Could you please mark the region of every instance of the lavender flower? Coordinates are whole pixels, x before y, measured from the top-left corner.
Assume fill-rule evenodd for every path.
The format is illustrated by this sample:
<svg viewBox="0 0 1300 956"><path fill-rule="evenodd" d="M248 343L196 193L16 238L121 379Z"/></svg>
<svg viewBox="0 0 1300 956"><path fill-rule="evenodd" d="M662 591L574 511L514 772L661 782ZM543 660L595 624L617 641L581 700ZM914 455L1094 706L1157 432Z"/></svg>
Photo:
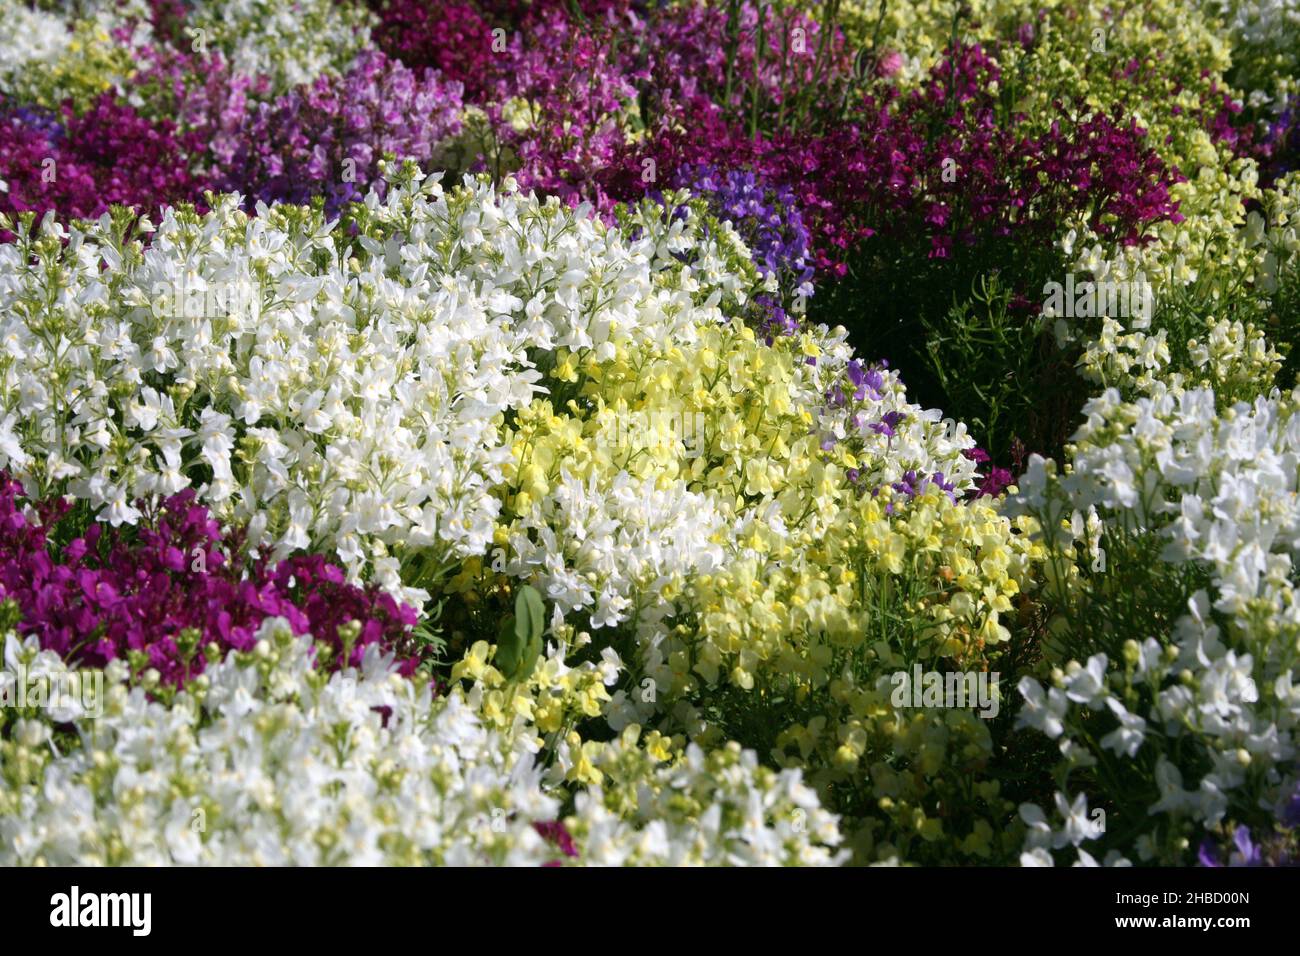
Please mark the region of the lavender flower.
<svg viewBox="0 0 1300 956"><path fill-rule="evenodd" d="M814 293L812 283L814 271L810 249L811 235L803 219L797 199L789 188L771 185L750 170L734 169L721 170L714 165L701 163L684 166L677 174L677 184L706 200L719 218L730 221L750 249L755 265L764 277L775 276L779 286L801 303ZM788 313L787 303L768 295L755 296L755 303L764 313L759 326L769 334L789 334L798 330L799 321Z"/></svg>
<svg viewBox="0 0 1300 956"><path fill-rule="evenodd" d="M321 194L331 216L348 202L360 200L378 177L378 161L386 154L431 166L447 140L459 132L462 90L460 83L444 82L435 70L417 74L378 52L367 52L342 76L323 75L312 84L298 88L269 103L258 103L247 115L239 136L239 146L220 172L223 188L242 192L256 200L304 203Z"/></svg>

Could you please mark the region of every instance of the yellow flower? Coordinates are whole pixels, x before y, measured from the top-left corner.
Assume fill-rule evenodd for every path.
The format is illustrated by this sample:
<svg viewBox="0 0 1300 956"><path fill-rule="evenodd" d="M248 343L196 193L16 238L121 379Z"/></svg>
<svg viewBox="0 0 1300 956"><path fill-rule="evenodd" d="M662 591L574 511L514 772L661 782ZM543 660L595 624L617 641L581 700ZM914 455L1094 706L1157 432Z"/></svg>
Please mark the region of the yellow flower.
<svg viewBox="0 0 1300 956"><path fill-rule="evenodd" d="M453 666L451 677L453 682L466 677L477 681L482 678L487 668L487 659L491 650L490 645L485 641L476 641L463 658Z"/></svg>

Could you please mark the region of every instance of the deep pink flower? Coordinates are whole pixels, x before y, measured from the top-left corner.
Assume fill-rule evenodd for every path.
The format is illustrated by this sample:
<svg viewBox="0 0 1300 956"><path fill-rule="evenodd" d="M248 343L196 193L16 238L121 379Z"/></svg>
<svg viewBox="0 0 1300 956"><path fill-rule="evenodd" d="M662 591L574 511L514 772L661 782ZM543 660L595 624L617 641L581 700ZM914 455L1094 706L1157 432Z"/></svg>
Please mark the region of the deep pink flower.
<svg viewBox="0 0 1300 956"><path fill-rule="evenodd" d="M0 193L0 210L10 214L32 210L40 217L53 210L61 219L97 217L114 203L149 213L166 204L199 198L205 183L189 169L191 157L200 153L200 141L193 134L180 134L171 120L150 121L110 92L98 97L85 114L76 115L69 100L57 114L39 110L14 108L0 101L0 166L9 191Z"/></svg>
<svg viewBox="0 0 1300 956"><path fill-rule="evenodd" d="M70 504L60 498L34 502L25 499L17 482L0 475L0 597L15 600L21 615L19 631L38 635L43 647L95 667L134 651L144 653L166 683L177 685L203 671L206 658L196 650L214 640L222 650L252 648L258 627L266 617L285 617L295 633L309 633L335 650L326 665L338 667L344 642L339 629L350 621L362 624L347 661L356 666L370 643L402 652L418 619L415 610L373 587L363 589L347 583L342 571L319 555L297 555L275 566L243 563L236 537L230 540L188 489L145 511L150 519L135 529L108 529L95 522L60 549L50 539L69 519ZM413 655L403 655L401 672L411 674L419 662ZM197 632L198 641L186 646L185 634Z"/></svg>

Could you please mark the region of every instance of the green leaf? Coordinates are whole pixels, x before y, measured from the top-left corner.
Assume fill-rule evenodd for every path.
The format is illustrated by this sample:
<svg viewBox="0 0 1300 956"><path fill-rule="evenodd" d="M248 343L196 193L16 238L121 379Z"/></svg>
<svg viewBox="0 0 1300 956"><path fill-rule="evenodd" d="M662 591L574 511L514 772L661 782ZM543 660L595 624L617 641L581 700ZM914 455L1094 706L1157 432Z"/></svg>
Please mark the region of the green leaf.
<svg viewBox="0 0 1300 956"><path fill-rule="evenodd" d="M519 674L521 679L528 677L532 672L541 654L543 647L542 635L537 633L532 635L530 640L524 650L519 669Z"/></svg>
<svg viewBox="0 0 1300 956"><path fill-rule="evenodd" d="M525 641L522 636L514 615L506 615L502 620L499 628L496 653L494 663L498 670L508 679L513 678L518 669L525 646Z"/></svg>
<svg viewBox="0 0 1300 956"><path fill-rule="evenodd" d="M516 615L521 618L526 617L529 622L530 633L540 637L545 628L545 609L540 595L533 587L526 585L521 589L516 601Z"/></svg>
<svg viewBox="0 0 1300 956"><path fill-rule="evenodd" d="M539 593L532 586L524 585L516 596L515 614L507 617L502 623L497 655L498 667L507 678L523 680L530 675L543 650L543 635L545 627L545 608Z"/></svg>

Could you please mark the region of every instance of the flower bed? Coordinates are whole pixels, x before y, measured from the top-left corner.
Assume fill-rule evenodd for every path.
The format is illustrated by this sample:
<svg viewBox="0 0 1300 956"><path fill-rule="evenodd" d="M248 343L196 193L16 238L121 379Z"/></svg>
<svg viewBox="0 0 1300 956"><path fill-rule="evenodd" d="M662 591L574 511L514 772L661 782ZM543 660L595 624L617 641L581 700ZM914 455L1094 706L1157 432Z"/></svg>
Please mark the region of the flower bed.
<svg viewBox="0 0 1300 956"><path fill-rule="evenodd" d="M933 4L459 0L454 3L89 1L71 6L0 0L11 33L0 45L0 637L0 861L7 864L1284 865L1296 859L1298 460L1297 87L1286 3Z"/></svg>

